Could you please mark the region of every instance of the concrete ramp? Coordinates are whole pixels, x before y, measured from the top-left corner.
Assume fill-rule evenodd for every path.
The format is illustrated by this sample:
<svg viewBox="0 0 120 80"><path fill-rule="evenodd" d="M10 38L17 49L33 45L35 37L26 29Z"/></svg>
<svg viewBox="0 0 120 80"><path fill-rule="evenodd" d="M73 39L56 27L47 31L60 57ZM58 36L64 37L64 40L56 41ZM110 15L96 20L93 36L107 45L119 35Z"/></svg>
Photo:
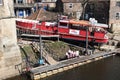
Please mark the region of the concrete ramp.
<svg viewBox="0 0 120 80"><path fill-rule="evenodd" d="M49 63L47 64L54 65L52 64L57 64L58 62L53 59L43 47L42 51L42 55L44 59ZM36 43L32 43L32 46L35 52L37 50L38 53L40 49L40 48L38 44Z"/></svg>
<svg viewBox="0 0 120 80"><path fill-rule="evenodd" d="M45 59L50 65L57 64L58 62L53 59L47 52L44 48L43 51L43 56Z"/></svg>

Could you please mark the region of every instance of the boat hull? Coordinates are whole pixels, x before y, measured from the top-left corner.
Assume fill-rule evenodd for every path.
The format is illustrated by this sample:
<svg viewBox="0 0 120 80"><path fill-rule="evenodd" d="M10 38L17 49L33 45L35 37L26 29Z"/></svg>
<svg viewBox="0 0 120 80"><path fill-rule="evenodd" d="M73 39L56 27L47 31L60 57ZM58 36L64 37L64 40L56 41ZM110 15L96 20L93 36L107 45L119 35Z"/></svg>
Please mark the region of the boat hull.
<svg viewBox="0 0 120 80"><path fill-rule="evenodd" d="M60 38L70 39L75 40L86 41L86 30L76 30L65 28L59 27L55 25L53 26L54 25L45 26L45 22L40 24L40 23L31 22L19 21L16 20L16 25L18 29L19 29L22 34L26 34L39 35L59 35ZM94 32L94 36L93 34L92 36L90 31L88 31L88 40L89 42L102 43L106 43L108 42L108 38L103 37L105 36L105 33L101 32Z"/></svg>

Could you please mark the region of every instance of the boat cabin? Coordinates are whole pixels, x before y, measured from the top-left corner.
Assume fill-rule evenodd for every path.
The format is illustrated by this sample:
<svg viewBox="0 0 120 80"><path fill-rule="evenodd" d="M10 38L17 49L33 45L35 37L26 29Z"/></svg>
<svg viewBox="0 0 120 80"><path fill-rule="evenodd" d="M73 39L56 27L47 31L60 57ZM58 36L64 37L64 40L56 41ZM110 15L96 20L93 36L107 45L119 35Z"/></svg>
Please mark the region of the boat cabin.
<svg viewBox="0 0 120 80"><path fill-rule="evenodd" d="M61 34L71 35L71 37L69 36L69 38L73 39L72 38L75 38L75 36L80 38L79 39L85 40L86 39L86 33L87 33L87 31L86 30L88 29L88 38L89 38L89 41L92 41L93 39L98 38L98 39L103 39L108 37L106 37L106 31L103 28L108 28L108 26L106 24L100 24L100 23L97 23L97 24L93 25L89 21L79 20L79 21L75 21L75 20L60 20L58 25L58 31ZM72 37L72 35L74 35L74 37ZM76 39L77 39L77 38Z"/></svg>

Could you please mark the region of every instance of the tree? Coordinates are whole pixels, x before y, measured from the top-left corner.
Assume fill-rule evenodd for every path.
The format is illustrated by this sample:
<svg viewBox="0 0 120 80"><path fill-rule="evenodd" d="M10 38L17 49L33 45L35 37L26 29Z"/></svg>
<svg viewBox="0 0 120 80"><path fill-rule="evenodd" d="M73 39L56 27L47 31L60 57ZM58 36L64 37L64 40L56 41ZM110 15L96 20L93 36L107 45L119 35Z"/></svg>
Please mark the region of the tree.
<svg viewBox="0 0 120 80"><path fill-rule="evenodd" d="M90 0L83 0L82 5L83 9L81 19L84 19L85 10L87 5L89 1Z"/></svg>
<svg viewBox="0 0 120 80"><path fill-rule="evenodd" d="M63 13L63 4L62 0L57 0L56 3L55 11L61 13Z"/></svg>

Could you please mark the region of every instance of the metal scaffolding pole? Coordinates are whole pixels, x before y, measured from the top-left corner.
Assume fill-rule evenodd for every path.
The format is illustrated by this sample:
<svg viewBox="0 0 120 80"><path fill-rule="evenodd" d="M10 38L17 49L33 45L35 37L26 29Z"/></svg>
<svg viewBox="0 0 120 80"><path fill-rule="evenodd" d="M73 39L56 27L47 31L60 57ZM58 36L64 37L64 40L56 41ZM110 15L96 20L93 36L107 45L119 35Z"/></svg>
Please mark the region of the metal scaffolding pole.
<svg viewBox="0 0 120 80"><path fill-rule="evenodd" d="M86 53L84 53L88 55L88 26L86 29L86 51L85 49Z"/></svg>
<svg viewBox="0 0 120 80"><path fill-rule="evenodd" d="M40 47L40 59L42 59L42 40L41 35L39 35L39 39Z"/></svg>
<svg viewBox="0 0 120 80"><path fill-rule="evenodd" d="M42 52L43 54L42 49L42 37L40 33L41 33L41 29L39 27L39 40L40 46L39 44L40 50L40 58L39 63L40 65L44 64L44 61L42 57Z"/></svg>

